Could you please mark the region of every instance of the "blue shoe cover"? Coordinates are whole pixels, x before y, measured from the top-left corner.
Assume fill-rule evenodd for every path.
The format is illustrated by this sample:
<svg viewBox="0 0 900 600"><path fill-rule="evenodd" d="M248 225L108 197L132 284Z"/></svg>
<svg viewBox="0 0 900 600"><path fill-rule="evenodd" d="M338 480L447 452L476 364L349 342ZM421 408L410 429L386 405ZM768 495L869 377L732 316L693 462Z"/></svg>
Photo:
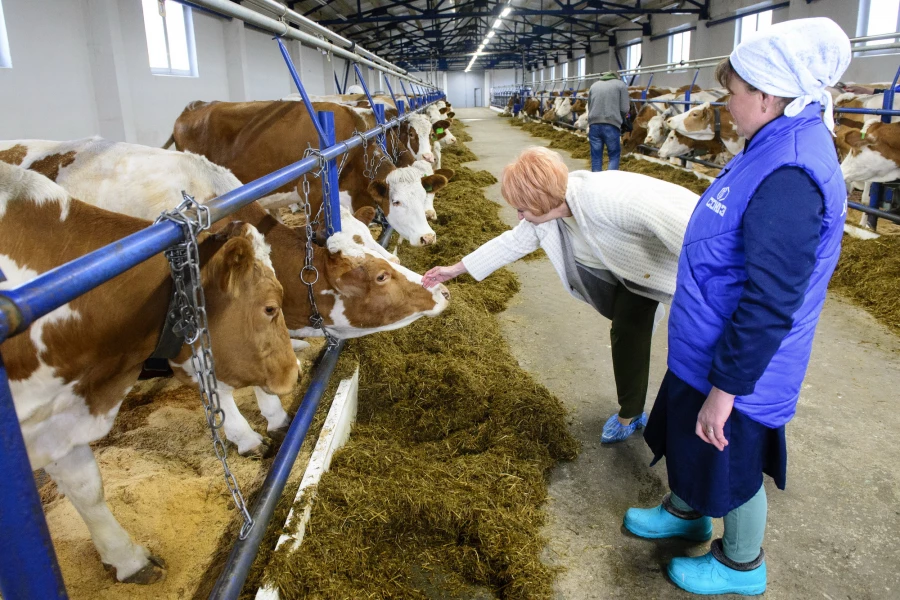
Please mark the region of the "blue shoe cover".
<svg viewBox="0 0 900 600"><path fill-rule="evenodd" d="M703 556L690 558L682 557L673 559L668 566L668 576L677 586L691 593L703 595L725 594L758 595L765 592L767 579L766 563L761 559L759 566L750 570L737 570L725 565L716 558L712 551Z"/></svg>
<svg viewBox="0 0 900 600"><path fill-rule="evenodd" d="M637 430L642 428L646 425L648 418L647 413L643 413L638 417L633 419L629 425L623 425L619 422L617 413L611 416L604 425L601 438L601 443L608 444L619 442L624 440L633 434Z"/></svg>
<svg viewBox="0 0 900 600"><path fill-rule="evenodd" d="M711 518L704 516L694 519L683 519L675 516L669 512L661 504L656 507L647 509L637 508L629 508L626 512L624 519L624 525L627 530L641 538L656 539L677 537L693 541L707 541L712 538L713 527Z"/></svg>

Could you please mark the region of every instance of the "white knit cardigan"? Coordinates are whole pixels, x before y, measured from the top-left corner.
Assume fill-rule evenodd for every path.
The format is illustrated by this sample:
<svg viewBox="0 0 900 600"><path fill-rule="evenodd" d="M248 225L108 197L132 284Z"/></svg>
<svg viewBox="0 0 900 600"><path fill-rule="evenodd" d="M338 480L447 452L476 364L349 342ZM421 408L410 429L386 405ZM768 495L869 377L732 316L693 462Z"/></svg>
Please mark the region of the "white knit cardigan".
<svg viewBox="0 0 900 600"><path fill-rule="evenodd" d="M614 170L600 172L576 171L569 174L566 201L587 242L596 256L622 283L636 285L635 293L669 304L675 290L678 259L687 225L699 197L683 187L648 176L624 171ZM544 249L565 287L574 297L583 300L567 280L559 228L555 220L537 225L522 220L516 227L489 241L462 259L467 271L479 282L496 270L540 248Z"/></svg>

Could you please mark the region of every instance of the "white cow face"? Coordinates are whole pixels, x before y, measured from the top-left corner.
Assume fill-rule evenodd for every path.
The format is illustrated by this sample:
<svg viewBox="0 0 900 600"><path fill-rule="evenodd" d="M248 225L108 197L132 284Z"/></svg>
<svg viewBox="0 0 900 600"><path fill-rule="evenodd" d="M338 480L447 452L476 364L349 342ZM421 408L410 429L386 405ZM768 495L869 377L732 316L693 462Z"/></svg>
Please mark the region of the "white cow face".
<svg viewBox="0 0 900 600"><path fill-rule="evenodd" d="M558 105L556 108L556 114L557 118L565 118L571 115L572 111L573 103L572 99L569 97L564 97L559 99Z"/></svg>
<svg viewBox="0 0 900 600"><path fill-rule="evenodd" d="M665 140L667 133L665 126L664 115L660 114L661 115L656 115L650 119L647 125L647 134L645 143L659 147Z"/></svg>
<svg viewBox="0 0 900 600"><path fill-rule="evenodd" d="M382 206L389 224L397 231L400 236L410 241L413 246L432 245L436 239L436 234L428 224L425 213L426 193L422 183L421 171L413 167L395 168L385 179L372 181L369 186L368 191Z"/></svg>
<svg viewBox="0 0 900 600"><path fill-rule="evenodd" d="M419 114L412 114L408 121L410 129L415 132L418 141L417 148L413 153L416 161L423 160L434 164L435 157L432 151L431 142L432 126L430 121L426 116ZM410 150L415 150L411 147Z"/></svg>
<svg viewBox="0 0 900 600"><path fill-rule="evenodd" d="M677 132L673 130L674 131L670 131L664 142L659 148L658 155L661 158L668 158L680 156L688 153L690 149L684 142L679 139Z"/></svg>

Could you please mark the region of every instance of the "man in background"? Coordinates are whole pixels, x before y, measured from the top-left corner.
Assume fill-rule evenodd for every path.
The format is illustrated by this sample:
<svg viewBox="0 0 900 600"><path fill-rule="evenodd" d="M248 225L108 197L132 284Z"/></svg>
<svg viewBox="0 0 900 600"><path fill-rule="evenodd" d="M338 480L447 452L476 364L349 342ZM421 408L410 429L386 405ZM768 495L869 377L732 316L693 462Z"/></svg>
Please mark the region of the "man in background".
<svg viewBox="0 0 900 600"><path fill-rule="evenodd" d="M600 79L593 84L589 90L588 107L589 139L591 151L591 170L595 172L602 171L603 151L605 145L609 158L608 170L618 170L621 152L620 131L625 116L628 112L630 101L626 84L618 77L617 73L610 71L601 74Z"/></svg>

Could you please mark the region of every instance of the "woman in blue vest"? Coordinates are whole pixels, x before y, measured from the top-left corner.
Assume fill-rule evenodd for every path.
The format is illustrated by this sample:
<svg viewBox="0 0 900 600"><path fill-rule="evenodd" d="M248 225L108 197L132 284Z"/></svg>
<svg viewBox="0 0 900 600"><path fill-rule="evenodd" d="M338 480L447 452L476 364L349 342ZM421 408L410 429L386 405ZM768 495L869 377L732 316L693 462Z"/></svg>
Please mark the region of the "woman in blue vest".
<svg viewBox="0 0 900 600"><path fill-rule="evenodd" d="M793 416L810 355L814 331L825 299L827 285L838 259L846 210L846 191L832 141L833 123L831 97L824 87L835 84L850 62L850 43L845 33L831 19L819 18L781 22L740 44L716 71L717 79L732 93L728 105L739 131L747 140L745 149L726 166L697 204L687 229L679 261L676 290L670 312L668 369L651 413L644 436L657 461L665 455L671 493L654 509L629 508L623 522L628 531L645 538L679 537L701 542L712 538L712 517L724 517L724 538L713 541L708 555L673 559L668 568L669 576L677 586L697 594L739 593L753 596L766 590L766 564L761 546L768 512L762 474L769 474L781 490L785 487L786 465L785 425Z"/></svg>

